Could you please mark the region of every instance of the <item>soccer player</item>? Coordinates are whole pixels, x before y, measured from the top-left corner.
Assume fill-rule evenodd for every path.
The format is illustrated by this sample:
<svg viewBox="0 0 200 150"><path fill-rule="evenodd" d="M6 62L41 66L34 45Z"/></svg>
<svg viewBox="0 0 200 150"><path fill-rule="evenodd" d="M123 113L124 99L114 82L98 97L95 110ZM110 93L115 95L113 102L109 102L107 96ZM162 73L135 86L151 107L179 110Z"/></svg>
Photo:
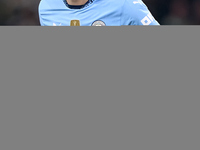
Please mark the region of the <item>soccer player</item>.
<svg viewBox="0 0 200 150"><path fill-rule="evenodd" d="M159 25L159 24L152 15L145 4L144 4L142 0L41 0L39 6L39 14L40 22L41 26L113 26L134 25Z"/></svg>

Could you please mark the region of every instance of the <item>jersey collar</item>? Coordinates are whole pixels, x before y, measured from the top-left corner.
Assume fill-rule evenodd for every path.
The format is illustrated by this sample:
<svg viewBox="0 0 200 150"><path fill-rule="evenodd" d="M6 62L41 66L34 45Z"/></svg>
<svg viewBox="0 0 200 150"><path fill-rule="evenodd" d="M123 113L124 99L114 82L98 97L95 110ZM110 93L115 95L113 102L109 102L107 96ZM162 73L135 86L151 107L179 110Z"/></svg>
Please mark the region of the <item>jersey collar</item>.
<svg viewBox="0 0 200 150"><path fill-rule="evenodd" d="M89 0L83 5L69 5L66 0L63 0L66 6L71 9L81 9L87 6L95 0Z"/></svg>

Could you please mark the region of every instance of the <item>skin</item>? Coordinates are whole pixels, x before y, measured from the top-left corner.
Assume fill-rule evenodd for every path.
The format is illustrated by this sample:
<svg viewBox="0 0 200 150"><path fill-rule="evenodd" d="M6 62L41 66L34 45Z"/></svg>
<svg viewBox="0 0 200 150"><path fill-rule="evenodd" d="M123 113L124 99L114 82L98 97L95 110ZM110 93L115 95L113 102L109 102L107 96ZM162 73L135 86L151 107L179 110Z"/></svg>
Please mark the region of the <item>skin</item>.
<svg viewBox="0 0 200 150"><path fill-rule="evenodd" d="M89 0L66 0L69 5L83 5Z"/></svg>

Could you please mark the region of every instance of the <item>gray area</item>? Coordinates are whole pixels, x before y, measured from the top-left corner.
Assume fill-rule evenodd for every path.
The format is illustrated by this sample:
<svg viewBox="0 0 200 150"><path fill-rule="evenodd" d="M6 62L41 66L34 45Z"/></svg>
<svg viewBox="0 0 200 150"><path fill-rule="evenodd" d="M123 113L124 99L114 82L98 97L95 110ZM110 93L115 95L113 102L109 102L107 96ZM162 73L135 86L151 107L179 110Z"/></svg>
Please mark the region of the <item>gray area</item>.
<svg viewBox="0 0 200 150"><path fill-rule="evenodd" d="M200 144L199 118L200 114L199 107L200 91L199 68L200 63L199 54L199 27L118 27L114 28L110 27L105 28L91 27L48 28L38 27L0 27L0 33L4 36L0 36L0 43L1 47L0 54L0 149L5 150L134 150L199 150Z"/></svg>

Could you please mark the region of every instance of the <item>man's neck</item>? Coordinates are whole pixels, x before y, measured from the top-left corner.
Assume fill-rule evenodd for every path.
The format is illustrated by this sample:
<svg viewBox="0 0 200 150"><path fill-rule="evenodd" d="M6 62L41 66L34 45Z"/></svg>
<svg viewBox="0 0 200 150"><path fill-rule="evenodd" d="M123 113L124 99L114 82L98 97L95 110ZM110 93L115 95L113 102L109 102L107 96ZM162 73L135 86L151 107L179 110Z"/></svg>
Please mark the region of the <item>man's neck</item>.
<svg viewBox="0 0 200 150"><path fill-rule="evenodd" d="M83 5L89 0L66 0L69 5Z"/></svg>

